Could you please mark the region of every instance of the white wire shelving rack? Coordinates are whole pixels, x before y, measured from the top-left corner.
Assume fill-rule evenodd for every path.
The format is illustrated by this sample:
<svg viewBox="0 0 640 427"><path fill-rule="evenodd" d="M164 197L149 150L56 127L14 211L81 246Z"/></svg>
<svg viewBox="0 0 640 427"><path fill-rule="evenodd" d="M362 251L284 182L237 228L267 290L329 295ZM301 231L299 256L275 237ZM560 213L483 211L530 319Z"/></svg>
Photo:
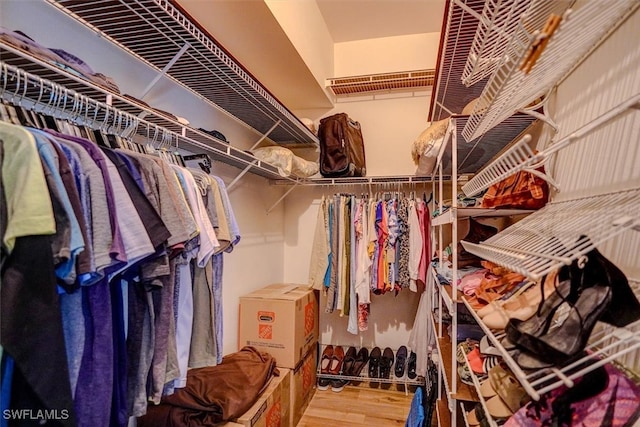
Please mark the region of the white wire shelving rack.
<svg viewBox="0 0 640 427"><path fill-rule="evenodd" d="M104 1L46 0L61 11L156 70L159 76L144 90L145 94L162 77L168 78L206 100L212 105L263 134L268 133L270 139L280 144L299 144L318 145L317 137L208 34L169 0L114 0Z"/></svg>
<svg viewBox="0 0 640 427"><path fill-rule="evenodd" d="M468 196L473 196L480 193L494 184L522 170L533 172L542 165L555 153L573 143L578 141L586 135L631 111L636 110L640 107L640 94L636 94L607 112L591 121L579 129L557 141L553 142L545 149L537 153L530 146L530 137L526 135L494 161L468 181L462 188L463 192Z"/></svg>
<svg viewBox="0 0 640 427"><path fill-rule="evenodd" d="M486 0L453 0L447 3L446 15L440 42L441 46L439 53L433 92L429 113L429 121L436 121L444 119L452 115L461 113L466 104L480 95L484 86L485 80L469 88L464 85L461 78L464 70L466 59L469 54L480 16Z"/></svg>
<svg viewBox="0 0 640 427"><path fill-rule="evenodd" d="M495 129L493 135L485 135L472 143L458 143L462 141L460 133L469 117L454 115L450 119L433 173L432 192L439 195L438 206L444 206L444 176L450 174L452 183L457 183L459 173L476 170L507 146L520 132L521 119L529 124L534 120L531 116L519 115L512 118L514 126L505 126ZM456 368L457 364L455 347L457 342L457 331L458 325L457 316L459 299L457 286L458 278L458 250L457 246L458 224L458 206L454 203L445 214L447 221L436 221L433 237L437 243L439 260L441 267L446 255L443 238L443 225L451 223L452 275L449 295L447 287L438 285L441 313L443 304L446 305L451 317L451 334L446 334L441 325L433 325L438 339L438 352L443 365L451 368L447 373L450 383L447 391L451 415L452 425L458 425L457 401L462 400L479 401L473 388L461 382ZM457 185L452 185L450 199L457 202ZM458 388L465 390L464 394L459 393ZM438 283L437 277L433 282Z"/></svg>
<svg viewBox="0 0 640 427"><path fill-rule="evenodd" d="M553 0L486 0L462 76L462 81L466 86L470 86L493 74L502 60L516 31L521 20L526 20L526 28L540 30L550 11L557 8L563 2L568 6L569 2L565 0L561 1ZM532 16L530 9L536 11ZM546 9L547 14L542 12Z"/></svg>
<svg viewBox="0 0 640 427"><path fill-rule="evenodd" d="M463 298L465 304L485 333L494 347L500 351L504 360L525 390L534 400L539 400L542 395L561 386L573 387L574 380L592 371L629 353L640 349L640 321L635 322L623 328L617 328L609 325L605 325L592 333L589 343L585 349L586 355L566 365L538 369L532 372L523 370L513 358L511 352L504 348L502 341L505 335L503 331L495 331L488 328L467 301Z"/></svg>
<svg viewBox="0 0 640 427"><path fill-rule="evenodd" d="M561 81L627 17L640 5L637 0L619 0L613 1L589 0L575 10L568 9L563 15L560 25L550 38L546 47L529 73L521 69L524 61L528 59L534 44L540 41L541 32L534 25L529 29L527 22L537 22L548 17L550 11L544 1L535 1L535 8L531 7L526 20L520 21L500 64L488 81L463 132L464 138L469 141L475 139L536 100L544 96Z"/></svg>
<svg viewBox="0 0 640 427"><path fill-rule="evenodd" d="M480 257L536 280L564 265L568 265L576 259L614 237L632 229L640 227L640 187L627 190L551 203L494 236L479 244L461 241L466 250Z"/></svg>
<svg viewBox="0 0 640 427"><path fill-rule="evenodd" d="M242 169L241 175L247 172L269 179L279 179L294 184L298 182L296 178L283 178L278 172L277 168L256 158L248 153L197 129L184 125L173 118L140 102L135 99L114 93L103 87L97 85L74 74L4 43L0 42L0 56L2 63L7 65L8 69L19 70L26 73L32 87L38 87L40 80L44 80L46 87L55 88L63 93L73 93L87 97L104 108L112 108L120 112L134 116L143 123L152 125L171 135L173 140L178 142L180 148L197 153L205 151L211 155L212 159ZM18 99L21 91L13 85L10 90L18 94L13 97ZM36 95L29 89L28 94Z"/></svg>
<svg viewBox="0 0 640 427"><path fill-rule="evenodd" d="M8 64L3 59L0 63L0 98L8 103L96 130L119 135L144 144L148 142L165 145L169 148L184 148L193 152L205 152L226 163L250 171L255 174L268 178L280 177L276 168L244 152L206 135L196 139L157 124L130 113L132 107L136 112L140 108L132 104L127 109L120 109L42 77ZM175 122L172 129L181 128L181 124ZM163 117L162 122L171 121Z"/></svg>
<svg viewBox="0 0 640 427"><path fill-rule="evenodd" d="M481 383L479 378L477 374L472 370L471 366L467 357L465 357L465 364L471 375L472 381L476 390L477 395L480 403L482 407L487 420L488 425L492 427L497 427L498 425L491 415L488 408L486 399L482 396L481 389ZM467 415L465 412L465 422L467 422Z"/></svg>

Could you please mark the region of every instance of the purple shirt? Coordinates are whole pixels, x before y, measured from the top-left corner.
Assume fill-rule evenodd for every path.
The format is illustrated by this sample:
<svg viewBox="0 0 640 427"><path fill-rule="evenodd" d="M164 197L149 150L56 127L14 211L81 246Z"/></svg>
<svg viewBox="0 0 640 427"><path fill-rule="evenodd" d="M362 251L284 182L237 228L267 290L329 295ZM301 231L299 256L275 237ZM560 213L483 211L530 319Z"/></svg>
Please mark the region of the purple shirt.
<svg viewBox="0 0 640 427"><path fill-rule="evenodd" d="M108 173L107 166L104 155L98 146L94 143L88 140L63 134L52 130L46 130L51 134L62 139L76 143L82 146L92 158L100 169L103 175L108 208L109 212L105 213L109 218L110 224L113 231L113 241L111 247L111 254L114 259L125 263L127 259L121 234L118 224L116 215L114 195Z"/></svg>

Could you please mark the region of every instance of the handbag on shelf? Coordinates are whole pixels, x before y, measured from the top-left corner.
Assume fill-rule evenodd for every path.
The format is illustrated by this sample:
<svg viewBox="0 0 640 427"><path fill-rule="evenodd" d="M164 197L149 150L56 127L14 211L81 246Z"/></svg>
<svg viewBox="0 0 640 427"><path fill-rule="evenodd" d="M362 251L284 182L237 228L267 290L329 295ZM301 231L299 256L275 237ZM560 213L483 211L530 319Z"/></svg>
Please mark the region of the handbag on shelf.
<svg viewBox="0 0 640 427"><path fill-rule="evenodd" d="M527 171L520 171L491 186L487 191L482 200L481 207L486 208L501 208L524 209L539 209L546 205L549 197L549 187L546 181L539 177ZM544 168L540 168L539 171L544 172Z"/></svg>
<svg viewBox="0 0 640 427"><path fill-rule="evenodd" d="M462 240L473 243L481 243L497 233L497 229L494 227L480 223L472 218L467 218L469 219L459 221L459 240ZM482 259L479 257L467 251L459 241L457 246L458 258L458 268L472 267L481 267ZM452 262L452 257L449 255L449 261Z"/></svg>

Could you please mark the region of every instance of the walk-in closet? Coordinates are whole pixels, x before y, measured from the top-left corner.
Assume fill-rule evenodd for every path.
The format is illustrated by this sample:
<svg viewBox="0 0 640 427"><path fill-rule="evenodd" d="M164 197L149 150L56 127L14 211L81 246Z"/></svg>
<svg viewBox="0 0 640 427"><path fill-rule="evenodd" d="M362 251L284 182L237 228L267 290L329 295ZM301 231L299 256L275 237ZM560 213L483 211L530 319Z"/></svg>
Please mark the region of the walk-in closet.
<svg viewBox="0 0 640 427"><path fill-rule="evenodd" d="M0 296L0 426L245 426L249 427L390 426L425 427L640 426L640 0L0 0L0 229L2 233Z"/></svg>

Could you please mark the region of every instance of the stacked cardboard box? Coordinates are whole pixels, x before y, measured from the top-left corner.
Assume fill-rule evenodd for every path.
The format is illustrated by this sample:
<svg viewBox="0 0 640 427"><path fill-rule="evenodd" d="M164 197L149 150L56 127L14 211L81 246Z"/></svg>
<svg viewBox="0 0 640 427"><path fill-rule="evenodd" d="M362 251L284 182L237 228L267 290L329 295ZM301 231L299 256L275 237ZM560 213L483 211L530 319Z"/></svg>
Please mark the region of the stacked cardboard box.
<svg viewBox="0 0 640 427"><path fill-rule="evenodd" d="M315 345L292 372L291 385L291 396L290 400L291 406L290 417L291 419L290 426L294 427L297 425L309 404L316 390L317 359L318 349Z"/></svg>
<svg viewBox="0 0 640 427"><path fill-rule="evenodd" d="M275 357L277 366L291 369L290 401L291 407L289 425L295 427L299 421L315 392L318 331L318 306L316 293L306 286L286 284L272 284L240 298L239 347L249 345L270 353Z"/></svg>
<svg viewBox="0 0 640 427"><path fill-rule="evenodd" d="M285 427L289 425L290 421L290 391L291 379L290 370L285 368L279 368L280 375L272 378L269 384L251 408L234 422L246 427Z"/></svg>

